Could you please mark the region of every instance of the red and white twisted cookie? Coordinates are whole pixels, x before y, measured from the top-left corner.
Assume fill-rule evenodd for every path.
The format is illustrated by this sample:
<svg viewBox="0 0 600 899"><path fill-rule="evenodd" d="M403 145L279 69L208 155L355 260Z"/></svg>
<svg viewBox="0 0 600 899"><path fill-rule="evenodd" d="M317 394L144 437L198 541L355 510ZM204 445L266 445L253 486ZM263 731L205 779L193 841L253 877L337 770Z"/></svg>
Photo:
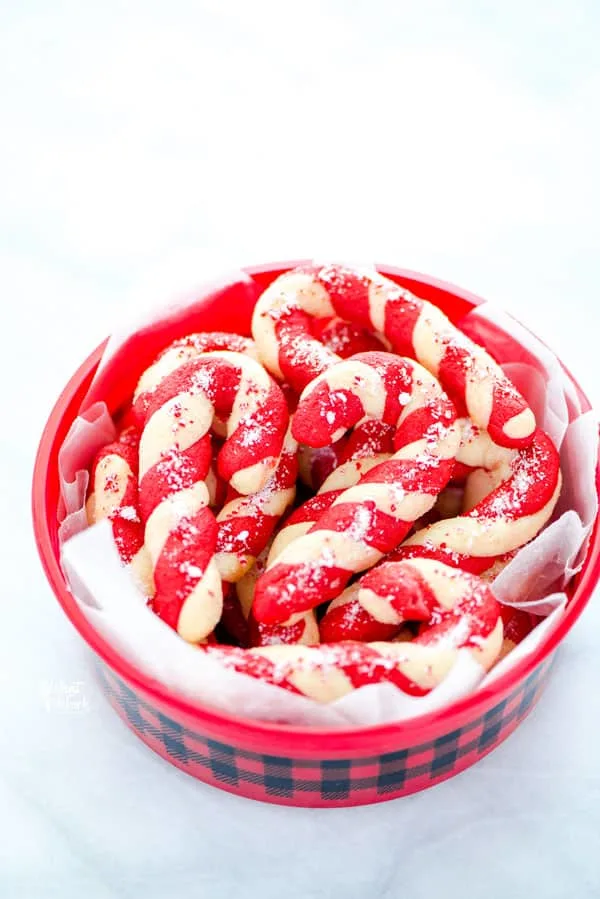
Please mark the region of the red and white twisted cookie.
<svg viewBox="0 0 600 899"><path fill-rule="evenodd" d="M161 382L181 365L193 358L204 353L218 351L229 351L244 354L258 361L255 344L252 340L236 334L217 331L194 333L178 339L165 348L156 359L143 373L136 387L132 403L132 412L135 419L140 425L144 422L152 395Z"/></svg>
<svg viewBox="0 0 600 899"><path fill-rule="evenodd" d="M510 465L516 456L517 450L497 446L491 439L488 433L477 428L467 419L461 419L458 423L461 429L461 441L457 455L451 481L438 497L434 506L424 517L415 523L415 529L422 529L442 518L454 518L472 508L510 475Z"/></svg>
<svg viewBox="0 0 600 899"><path fill-rule="evenodd" d="M412 641L360 643L352 642L316 646L269 646L244 651L231 647L212 647L205 650L226 665L238 671L323 703L333 701L362 686L389 681L409 695L422 696L441 683L454 665L459 650L468 650L486 671L495 663L502 647L503 629L500 608L489 587L478 579L463 572L448 568L435 561L421 559L393 564L393 572L389 570L384 596L377 595L378 600L385 603L396 619L420 621L426 624Z"/></svg>
<svg viewBox="0 0 600 899"><path fill-rule="evenodd" d="M397 639L399 628L395 623L390 623L384 615L383 621L375 617L361 601L361 589L365 574L330 602L319 626L321 642L334 643L347 640L366 642ZM428 559L449 567L460 569L489 583L488 572L494 570L499 562L495 559L477 559L451 552L445 548L424 546L409 547L406 543L391 552L370 571L375 572L382 565L394 562Z"/></svg>
<svg viewBox="0 0 600 899"><path fill-rule="evenodd" d="M524 399L487 352L460 332L437 307L419 298L373 270L360 270L341 265L301 266L278 277L259 298L253 316L252 331L262 361L272 373L286 380L299 392L316 377L338 362L339 358L311 335L312 318L337 316L383 334L394 353L414 358L437 377L461 414L467 414L478 427L487 430L498 445L521 447L529 443L535 429L535 419Z"/></svg>
<svg viewBox="0 0 600 899"><path fill-rule="evenodd" d="M218 528L214 515L208 508L209 496L205 480L209 469L211 454L210 428L215 414L227 419L227 437L218 456L218 473L238 492L246 495L261 490L273 474L278 464L289 419L285 399L281 390L258 363L241 353L215 352L201 355L181 365L163 380L151 395L140 443L139 485L140 507L145 524L145 542L153 564L156 590L154 610L188 642L198 642L213 630L220 618L222 605L221 581L215 556Z"/></svg>
<svg viewBox="0 0 600 899"><path fill-rule="evenodd" d="M550 518L560 493L561 481L558 453L545 433L538 429L531 446L518 452L509 465L507 478L469 511L460 516L441 520L417 532L389 556L394 560L422 557L434 558L491 580L510 560L515 550L534 538ZM394 627L385 615L381 618L371 606L363 587L379 568L375 568L344 592L331 603L320 625L321 639L330 642L349 639L370 640L392 639Z"/></svg>
<svg viewBox="0 0 600 899"><path fill-rule="evenodd" d="M131 572L146 596L152 596L154 591L151 562L144 545L144 528L139 514L138 501L138 450L140 434L135 428L129 427L120 434L117 440L100 450L92 465L90 483L91 490L86 505L87 520L90 525L97 523L106 518L110 519L115 543L121 559Z"/></svg>
<svg viewBox="0 0 600 899"><path fill-rule="evenodd" d="M402 541L415 521L431 508L451 476L460 438L454 407L433 377L418 364L387 353L365 353L336 365L313 381L302 395L293 421L293 434L301 442L320 446L333 442L347 430L369 417L396 426L393 457L370 470L356 486L344 491L322 515L308 533L289 544L268 569L257 584L253 609L258 621L277 623L339 595L353 574L367 569Z"/></svg>
<svg viewBox="0 0 600 899"><path fill-rule="evenodd" d="M559 496L562 483L558 453L551 440L541 429L537 429L531 444L516 455L508 469L508 477L472 508L459 517L439 521L416 533L405 542L407 546L443 547L462 556L491 559L511 552L533 539L550 519Z"/></svg>

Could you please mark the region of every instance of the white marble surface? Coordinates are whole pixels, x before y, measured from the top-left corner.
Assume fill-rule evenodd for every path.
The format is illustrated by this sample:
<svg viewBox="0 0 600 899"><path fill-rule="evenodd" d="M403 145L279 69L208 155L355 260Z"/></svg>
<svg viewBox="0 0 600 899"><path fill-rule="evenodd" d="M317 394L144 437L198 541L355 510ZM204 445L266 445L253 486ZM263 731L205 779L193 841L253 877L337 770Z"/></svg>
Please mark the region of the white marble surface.
<svg viewBox="0 0 600 899"><path fill-rule="evenodd" d="M194 249L200 267L319 253L392 262L433 273L505 304L561 354L597 403L600 391L596 367L599 275L600 129L598 122L600 12L596 0L535 3L426 2L252 2L39 2L0 5L0 325L3 426L0 432L0 545L4 548L3 615L0 631L0 894L3 899L259 896L263 899L395 897L591 897L600 895L600 702L599 603L594 601L567 641L542 704L507 743L471 771L425 794L379 806L343 811L294 810L253 804L197 784L149 753L113 716L93 679L85 651L51 595L34 554L29 517L29 483L34 451L45 416L63 383L86 353L108 332L129 290L162 260ZM78 701L65 711L64 690L78 683Z"/></svg>

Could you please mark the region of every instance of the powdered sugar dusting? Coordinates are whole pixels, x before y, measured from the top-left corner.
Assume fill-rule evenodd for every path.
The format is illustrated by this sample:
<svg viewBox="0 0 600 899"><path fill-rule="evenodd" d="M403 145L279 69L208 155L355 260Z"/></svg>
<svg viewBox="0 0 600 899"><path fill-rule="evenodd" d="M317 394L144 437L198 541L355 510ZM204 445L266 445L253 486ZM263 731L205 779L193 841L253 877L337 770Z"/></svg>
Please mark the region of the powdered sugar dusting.
<svg viewBox="0 0 600 899"><path fill-rule="evenodd" d="M305 335L288 334L284 330L280 337L281 348L290 366L301 369L308 369L314 373L320 373L330 366L333 362L338 361L337 356L318 341Z"/></svg>
<svg viewBox="0 0 600 899"><path fill-rule="evenodd" d="M214 402L215 394L214 374L211 365L199 365L194 372L191 379L191 388L190 392L195 393L204 393L211 403Z"/></svg>
<svg viewBox="0 0 600 899"><path fill-rule="evenodd" d="M116 511L116 515L122 519L131 522L140 522L139 516L137 510L134 506L129 505L121 507Z"/></svg>
<svg viewBox="0 0 600 899"><path fill-rule="evenodd" d="M346 532L347 536L358 543L366 542L369 534L373 526L373 509L365 504L357 506L353 516L352 523Z"/></svg>
<svg viewBox="0 0 600 899"><path fill-rule="evenodd" d="M183 548L191 548L195 547L197 539L200 533L199 529L190 518L185 517L182 515L178 521L178 534L180 543Z"/></svg>
<svg viewBox="0 0 600 899"><path fill-rule="evenodd" d="M240 432L241 432L239 441L242 446L247 448L259 445L264 438L264 428L255 424L251 424L251 420L247 420L243 422L240 422Z"/></svg>
<svg viewBox="0 0 600 899"><path fill-rule="evenodd" d="M486 506L486 515L489 513L498 518L502 518L518 509L522 506L524 499L530 489L535 482L534 476L529 472L524 469L520 469L513 475L511 479L499 488L491 500Z"/></svg>
<svg viewBox="0 0 600 899"><path fill-rule="evenodd" d="M170 491L174 493L187 488L195 480L195 474L194 469L189 460L181 451L176 448L172 448L165 453L157 464L155 470L160 477L165 480Z"/></svg>
<svg viewBox="0 0 600 899"><path fill-rule="evenodd" d="M187 577L194 579L200 579L203 575L203 570L189 561L187 560L180 563L179 567L179 571Z"/></svg>

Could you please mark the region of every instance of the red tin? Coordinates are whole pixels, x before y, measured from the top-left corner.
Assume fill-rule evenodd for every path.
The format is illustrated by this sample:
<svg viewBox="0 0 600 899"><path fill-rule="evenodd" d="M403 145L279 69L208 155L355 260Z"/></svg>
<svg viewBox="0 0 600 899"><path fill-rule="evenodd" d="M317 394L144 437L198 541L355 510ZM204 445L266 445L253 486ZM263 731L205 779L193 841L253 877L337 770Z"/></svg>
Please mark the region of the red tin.
<svg viewBox="0 0 600 899"><path fill-rule="evenodd" d="M58 451L74 418L78 413L104 350L104 344L86 359L67 384L50 415L41 438L33 476L33 520L39 553L50 585L69 619L97 657L101 683L115 711L148 746L173 764L202 781L243 796L274 803L326 807L361 805L407 795L439 783L474 764L510 735L536 703L544 687L555 652L590 599L600 573L600 531L596 522L583 568L568 587L569 603L563 618L534 651L489 686L442 709L402 723L338 730L277 724L225 714L216 708L183 701L125 659L92 628L70 593L59 565L58 524L59 502ZM221 329L248 333L251 311L259 294L278 274L299 263L289 262L246 269L247 278L206 292L186 313L176 312L158 328L145 328L122 347L86 402L102 397L113 412L128 399L138 375L163 345L175 337L193 330ZM419 274L388 266L377 266L382 273L439 306L456 322L482 301L466 291ZM584 409L589 409L590 403L572 377Z"/></svg>

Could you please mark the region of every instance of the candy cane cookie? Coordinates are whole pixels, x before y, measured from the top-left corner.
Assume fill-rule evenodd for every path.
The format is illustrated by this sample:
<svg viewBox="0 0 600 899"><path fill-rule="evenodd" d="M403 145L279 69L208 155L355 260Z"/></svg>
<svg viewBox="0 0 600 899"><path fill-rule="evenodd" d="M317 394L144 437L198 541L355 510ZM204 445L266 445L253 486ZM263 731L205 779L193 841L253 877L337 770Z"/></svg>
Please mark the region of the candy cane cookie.
<svg viewBox="0 0 600 899"><path fill-rule="evenodd" d="M141 590L149 597L154 593L151 562L144 545L144 529L138 510L138 461L139 431L129 426L121 433L116 441L104 447L97 455L91 469L90 485L91 489L86 505L87 522L92 525L106 518L110 520L114 539L121 560L128 567Z"/></svg>
<svg viewBox="0 0 600 899"><path fill-rule="evenodd" d="M208 506L209 496L205 480L209 469L211 453L210 428L215 413L226 417L228 435L218 455L218 473L238 492L245 495L262 490L278 465L289 420L285 399L280 389L258 363L241 353L215 352L201 355L182 364L162 381L152 394L140 442L139 483L140 507L145 524L145 542L152 561L156 591L154 599L154 610L188 642L198 642L214 629L222 613L222 588L216 557L218 525Z"/></svg>
<svg viewBox="0 0 600 899"><path fill-rule="evenodd" d="M398 627L386 619L380 620L372 614L361 602L362 576L330 602L319 626L321 642L332 643L350 640L367 642L396 639ZM421 546L409 546L405 543L385 556L371 571L375 571L379 566L391 562L410 561L414 559L429 559L452 568L458 568L472 575L476 575L488 583L490 579L486 575L497 565L497 560L462 556L443 547Z"/></svg>
<svg viewBox="0 0 600 899"><path fill-rule="evenodd" d="M181 365L193 358L204 353L218 351L229 351L244 354L256 360L258 359L256 348L252 340L236 334L217 331L194 333L178 339L162 350L155 360L142 374L134 392L132 404L132 413L136 422L143 424L152 395L162 381Z"/></svg>
<svg viewBox="0 0 600 899"><path fill-rule="evenodd" d="M418 602L420 594L411 583L414 572L421 570L425 566L430 570L438 569L444 574L444 581L439 583L447 590L460 589L464 604L469 607L471 596L479 596L481 591L489 591L489 583L484 578L447 564L432 556L418 556L394 559L391 555L366 573L331 603L320 625L321 641L331 643L350 640L369 642L394 639L404 623L424 620L420 614L415 614L411 603ZM462 605L455 608L454 614L459 615L465 610ZM454 570L454 580L449 576Z"/></svg>
<svg viewBox="0 0 600 899"><path fill-rule="evenodd" d="M455 327L437 306L419 298L373 270L361 270L331 263L323 266L302 266L279 276L260 296L253 315L252 331L262 363L274 374L288 381L298 392L339 360L338 356L311 335L311 319L337 316L383 335L395 353L414 358L437 377L461 414L467 414L478 427L488 431L495 442L503 446L524 447L531 441L536 426L534 416L523 398L488 353Z"/></svg>
<svg viewBox="0 0 600 899"><path fill-rule="evenodd" d="M451 476L460 438L454 407L435 379L417 363L386 353L366 353L337 364L312 382L301 397L293 422L293 434L299 441L315 445L331 443L367 417L395 425L394 455L365 474L356 486L344 491L322 515L308 533L291 542L269 567L257 584L253 609L258 621L277 623L335 597L341 592L353 574L369 568L403 540L415 520L429 510Z"/></svg>
<svg viewBox="0 0 600 899"><path fill-rule="evenodd" d="M464 557L493 559L517 549L534 538L550 519L559 496L562 483L558 453L551 440L541 429L537 429L531 445L519 451L508 468L508 477L472 508L460 516L437 522L411 536L406 542L407 546L443 547Z"/></svg>
<svg viewBox="0 0 600 899"><path fill-rule="evenodd" d="M547 435L538 429L531 446L516 453L506 468L504 459L499 469L507 475L504 481L469 511L459 516L441 520L418 531L387 557L393 560L404 560L422 557L435 559L491 581L513 557L516 550L535 537L550 518L560 493L561 481L558 453ZM320 624L321 640L328 642L351 639L368 640L390 639L394 630L386 618L381 619L372 614L373 610L362 602L365 576L331 602ZM478 439L479 450L487 445L486 440ZM472 461L482 461L473 448ZM495 454L498 448L490 450Z"/></svg>
<svg viewBox="0 0 600 899"><path fill-rule="evenodd" d="M478 579L430 560L419 559L408 562L393 563L394 571L388 573L383 596L373 593L397 619L420 621L424 623L418 636L409 641L359 643L350 641L331 645L309 646L272 646L241 650L228 647L214 647L206 650L228 667L320 702L331 702L362 686L389 681L409 695L422 696L440 684L455 664L459 651L467 650L485 671L494 664L502 648L503 628L500 607L489 587Z"/></svg>

